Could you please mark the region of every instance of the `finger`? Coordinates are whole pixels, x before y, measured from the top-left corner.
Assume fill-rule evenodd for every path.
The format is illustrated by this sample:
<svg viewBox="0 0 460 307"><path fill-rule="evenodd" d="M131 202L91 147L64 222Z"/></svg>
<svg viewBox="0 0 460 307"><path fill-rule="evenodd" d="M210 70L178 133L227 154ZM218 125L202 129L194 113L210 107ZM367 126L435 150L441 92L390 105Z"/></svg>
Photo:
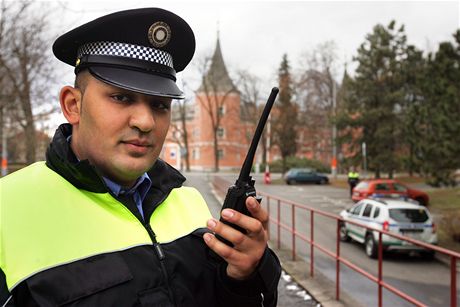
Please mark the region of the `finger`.
<svg viewBox="0 0 460 307"><path fill-rule="evenodd" d="M203 238L208 247L211 249L224 259L227 263L233 262L239 257L241 258L240 252L224 243L218 239L217 240L216 236L210 233L204 233Z"/></svg>
<svg viewBox="0 0 460 307"><path fill-rule="evenodd" d="M244 229L248 232L248 235L254 234L258 234L264 230L262 222L255 218L243 214L237 211L230 209L224 209L221 214L223 218L227 221L240 227Z"/></svg>
<svg viewBox="0 0 460 307"><path fill-rule="evenodd" d="M235 246L241 246L247 237L240 231L215 219L211 218L213 219L208 220L207 223L208 228L212 231L231 243Z"/></svg>
<svg viewBox="0 0 460 307"><path fill-rule="evenodd" d="M246 205L248 209L252 216L261 222L265 230L266 228L267 230L269 216L268 218L268 213L254 197L248 197L246 201Z"/></svg>

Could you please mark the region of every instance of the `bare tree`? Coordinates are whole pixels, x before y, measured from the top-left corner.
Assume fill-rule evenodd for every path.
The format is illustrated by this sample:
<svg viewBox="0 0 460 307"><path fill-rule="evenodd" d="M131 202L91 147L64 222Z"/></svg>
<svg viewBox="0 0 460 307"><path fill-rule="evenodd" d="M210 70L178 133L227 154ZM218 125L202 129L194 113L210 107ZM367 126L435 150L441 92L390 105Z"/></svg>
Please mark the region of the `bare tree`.
<svg viewBox="0 0 460 307"><path fill-rule="evenodd" d="M267 98L260 94L261 81L258 77L244 70L238 72L239 78L238 88L240 89L242 106L243 119L250 123L251 131L252 132L254 131L265 105L264 98ZM264 129L259 146L261 146L262 154L262 163L267 164L267 136L267 129ZM250 133L246 133L246 140L249 145L252 139L252 134Z"/></svg>
<svg viewBox="0 0 460 307"><path fill-rule="evenodd" d="M172 137L171 141L178 144L181 149L181 158L183 154L185 161L186 171L190 171L190 161L189 138L189 133L187 125L187 122L193 119L192 105L190 97L186 97L185 99L181 100L176 100L173 105L171 126L172 134L171 132ZM184 91L188 87L184 80L182 87Z"/></svg>
<svg viewBox="0 0 460 307"><path fill-rule="evenodd" d="M304 53L302 66L303 66L298 83L298 93L301 104L301 125L306 128L310 144L320 144L323 139L329 134L331 138L331 145L333 144L332 135L332 122L334 114L334 96L337 88L337 84L334 78L337 58L336 51L336 44L332 40L318 45L309 52ZM324 151L324 148L320 148L311 146L317 159L321 153L316 150Z"/></svg>
<svg viewBox="0 0 460 307"><path fill-rule="evenodd" d="M202 82L200 88L195 92L198 101L209 117L213 139L214 159L214 170L219 172L219 146L218 129L220 128L224 109L227 116L236 112L232 106L227 103L229 96L233 93L239 93L229 76L223 61L220 49L219 41L218 40L216 50L213 57L205 57L199 62L199 71L202 78ZM233 114L238 116L240 114Z"/></svg>
<svg viewBox="0 0 460 307"><path fill-rule="evenodd" d="M0 9L0 69L4 74L5 81L11 86L7 88L2 87L0 95L9 99L2 99L2 108L6 111L11 123L18 125L24 131L26 147L26 162L31 163L35 161L36 155L35 125L37 120L43 120L50 114L55 112L56 108L46 104L49 92L49 85L54 77L53 68L50 63L51 57L50 53L49 20L51 9L47 3L34 3L30 1L2 1Z"/></svg>

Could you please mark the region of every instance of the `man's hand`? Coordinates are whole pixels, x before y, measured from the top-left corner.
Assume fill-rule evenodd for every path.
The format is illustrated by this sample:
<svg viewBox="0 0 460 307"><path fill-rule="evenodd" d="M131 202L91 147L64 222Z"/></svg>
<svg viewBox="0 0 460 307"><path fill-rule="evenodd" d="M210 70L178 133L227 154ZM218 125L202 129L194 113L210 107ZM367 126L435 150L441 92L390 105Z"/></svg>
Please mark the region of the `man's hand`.
<svg viewBox="0 0 460 307"><path fill-rule="evenodd" d="M248 232L245 234L215 219L208 220L207 225L210 230L232 243L235 246L231 247L217 239L214 235L207 233L203 237L208 246L228 263L227 270L227 275L232 278L241 280L250 276L255 270L264 252L267 245L267 234L268 214L260 205L255 198L249 197L246 201L246 205L252 217L243 214L237 211L230 209L224 209L221 214L226 221L239 226Z"/></svg>

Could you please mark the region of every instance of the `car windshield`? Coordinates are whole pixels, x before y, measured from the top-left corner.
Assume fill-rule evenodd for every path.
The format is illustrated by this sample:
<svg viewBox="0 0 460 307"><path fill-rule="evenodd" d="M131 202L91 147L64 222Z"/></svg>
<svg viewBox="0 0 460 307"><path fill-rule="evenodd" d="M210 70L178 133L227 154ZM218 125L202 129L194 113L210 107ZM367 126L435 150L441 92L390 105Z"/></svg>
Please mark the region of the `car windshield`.
<svg viewBox="0 0 460 307"><path fill-rule="evenodd" d="M404 186L400 184L396 183L393 184L395 190L399 192L407 192L407 188Z"/></svg>
<svg viewBox="0 0 460 307"><path fill-rule="evenodd" d="M425 222L428 220L428 216L425 210L421 208L419 209L390 209L389 212L390 218L398 222L403 222L420 223Z"/></svg>
<svg viewBox="0 0 460 307"><path fill-rule="evenodd" d="M377 183L375 186L375 190L378 191L390 191L391 189L389 184L387 183Z"/></svg>
<svg viewBox="0 0 460 307"><path fill-rule="evenodd" d="M363 181L363 182L358 183L358 184L355 188L355 189L360 190L364 190L368 189L368 184L369 186L368 182Z"/></svg>

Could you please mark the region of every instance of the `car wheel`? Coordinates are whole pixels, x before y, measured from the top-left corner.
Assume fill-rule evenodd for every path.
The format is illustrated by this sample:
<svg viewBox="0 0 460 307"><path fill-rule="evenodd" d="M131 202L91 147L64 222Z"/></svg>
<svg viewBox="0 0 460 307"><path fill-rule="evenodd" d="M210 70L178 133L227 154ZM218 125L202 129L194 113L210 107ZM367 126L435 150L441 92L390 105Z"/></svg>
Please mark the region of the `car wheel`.
<svg viewBox="0 0 460 307"><path fill-rule="evenodd" d="M375 258L377 257L377 246L374 239L372 234L370 233L366 235L365 242L365 250L368 257L376 259Z"/></svg>
<svg viewBox="0 0 460 307"><path fill-rule="evenodd" d="M419 197L415 199L421 206L425 206L427 205L424 198L423 197Z"/></svg>
<svg viewBox="0 0 460 307"><path fill-rule="evenodd" d="M425 251L421 252L421 255L424 259L429 260L433 260L435 256L435 251L431 250L427 251Z"/></svg>
<svg viewBox="0 0 460 307"><path fill-rule="evenodd" d="M348 235L345 224L343 223L341 223L340 226L340 241L345 242L350 242L351 240L351 239Z"/></svg>
<svg viewBox="0 0 460 307"><path fill-rule="evenodd" d="M297 182L294 180L288 180L287 183L289 185L295 184Z"/></svg>
<svg viewBox="0 0 460 307"><path fill-rule="evenodd" d="M320 184L322 185L327 183L326 179L324 178L322 178L319 183Z"/></svg>

